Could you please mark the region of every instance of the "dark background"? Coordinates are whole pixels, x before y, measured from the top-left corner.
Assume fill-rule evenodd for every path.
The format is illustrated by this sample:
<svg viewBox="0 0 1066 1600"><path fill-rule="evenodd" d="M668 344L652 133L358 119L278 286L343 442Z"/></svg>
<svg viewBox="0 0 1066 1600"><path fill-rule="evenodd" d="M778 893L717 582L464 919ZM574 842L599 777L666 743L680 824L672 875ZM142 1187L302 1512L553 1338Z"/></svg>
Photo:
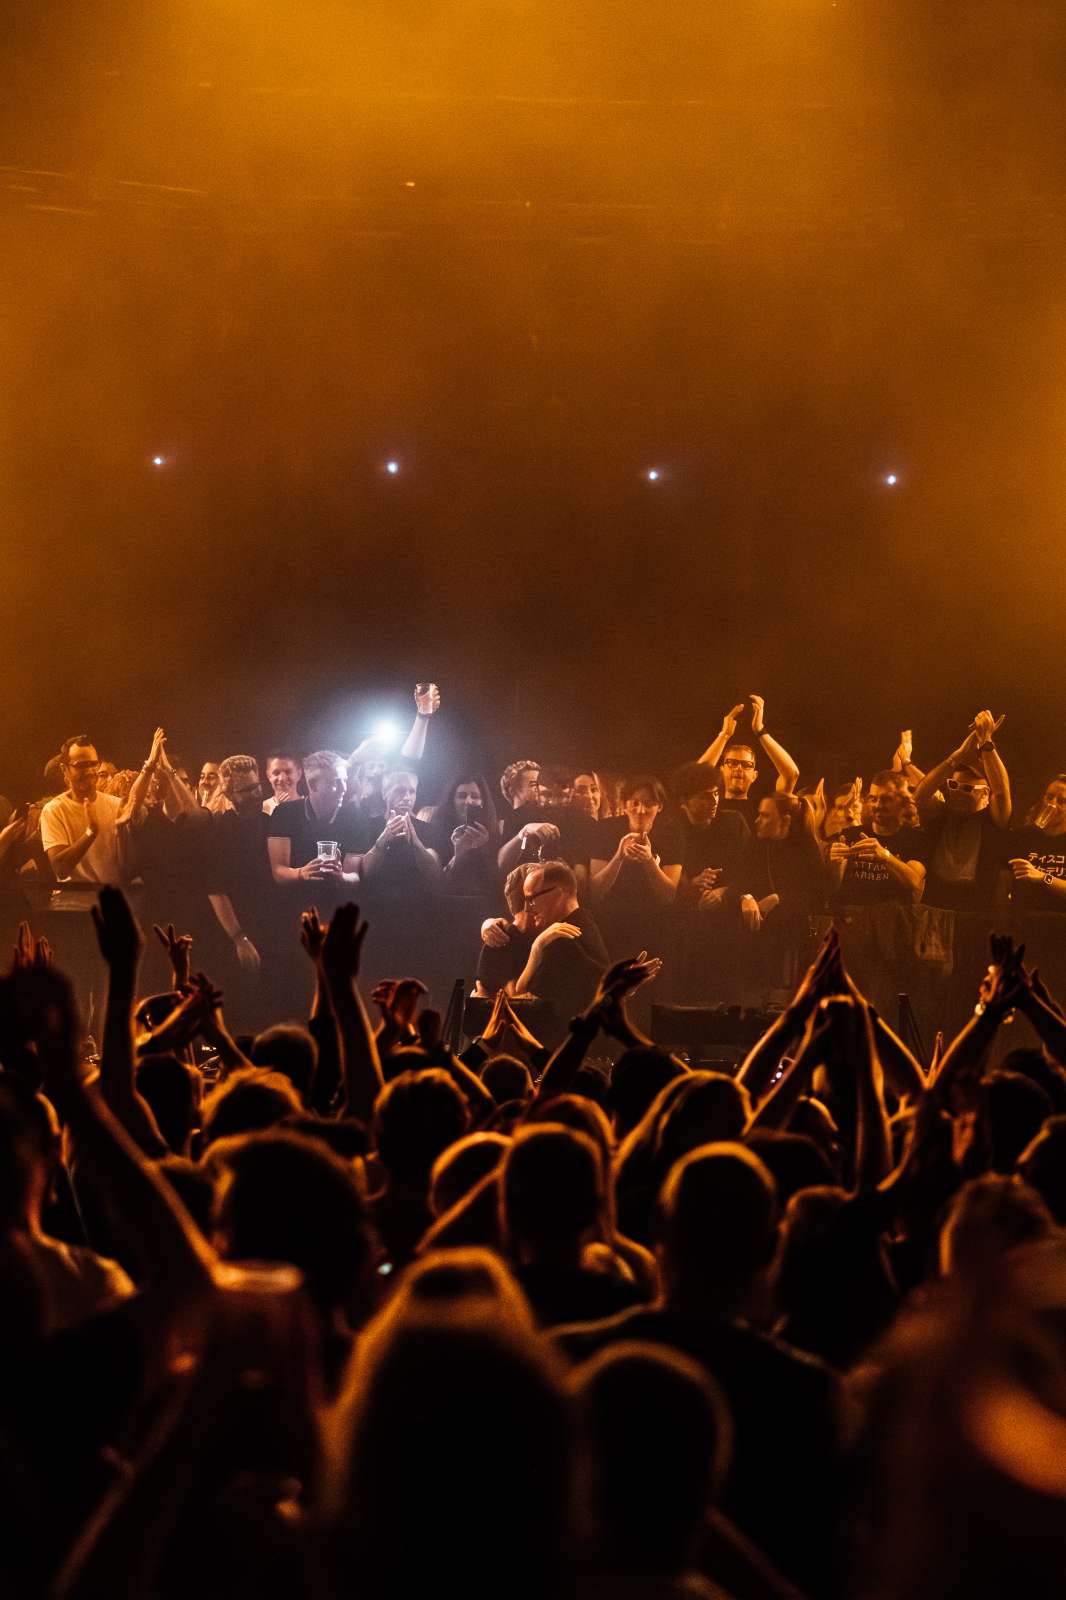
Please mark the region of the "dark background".
<svg viewBox="0 0 1066 1600"><path fill-rule="evenodd" d="M494 763L525 753L660 768L700 751L731 701L755 689L807 778L871 770L889 759L901 723L915 727L917 760L932 765L984 704L1008 712L1002 747L1024 789L1066 764L1062 523L1066 488L1066 9L1055 0L690 0L690 4L557 0L305 0L46 0L5 17L0 66L0 567L4 678L0 789L24 795L63 736L85 730L120 764L140 763L157 719L189 762L281 741L348 748L423 675L445 690L441 740L469 740Z"/></svg>

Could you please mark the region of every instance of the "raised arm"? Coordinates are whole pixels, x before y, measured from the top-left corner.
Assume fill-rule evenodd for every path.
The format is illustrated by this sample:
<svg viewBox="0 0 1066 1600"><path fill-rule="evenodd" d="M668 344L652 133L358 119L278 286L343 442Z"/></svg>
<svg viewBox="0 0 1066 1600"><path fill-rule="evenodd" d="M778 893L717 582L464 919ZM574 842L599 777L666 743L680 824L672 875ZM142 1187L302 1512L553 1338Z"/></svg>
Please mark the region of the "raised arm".
<svg viewBox="0 0 1066 1600"><path fill-rule="evenodd" d="M171 1308L183 1308L195 1294L209 1290L215 1255L170 1187L157 1174L95 1088L86 1086L78 1059L78 1019L71 988L64 976L48 968L23 969L10 979L20 993L20 1001L34 1017L33 1034L42 1063L45 1091L70 1129L81 1158L91 1167L101 1186L113 1201L145 1265L153 1294Z"/></svg>
<svg viewBox="0 0 1066 1600"><path fill-rule="evenodd" d="M843 992L847 981L839 973L839 941L835 928L830 928L788 1006L771 1024L749 1052L737 1073L737 1081L743 1083L755 1104L766 1094L783 1057L792 1041L803 1033L820 999L828 993Z"/></svg>
<svg viewBox="0 0 1066 1600"><path fill-rule="evenodd" d="M100 1079L103 1099L130 1136L148 1156L159 1157L169 1153L148 1104L136 1090L134 1065L133 1016L137 974L144 943L142 933L120 888L105 887L100 890L98 904L91 909L101 953L108 968L108 987L101 1056Z"/></svg>
<svg viewBox="0 0 1066 1600"><path fill-rule="evenodd" d="M116 826L125 827L135 822L146 798L150 784L158 769L165 740L165 733L163 727L156 727L148 757L136 777L116 819Z"/></svg>
<svg viewBox="0 0 1066 1600"><path fill-rule="evenodd" d="M717 767L720 763L726 747L736 732L737 720L745 709L744 703L738 703L729 710L723 718L721 729L698 759L699 763Z"/></svg>
<svg viewBox="0 0 1066 1600"><path fill-rule="evenodd" d="M762 696L752 694L750 698L752 709L752 732L772 762L778 775L775 785L777 792L791 795L799 778L799 769L794 760L779 742L773 738L765 728L765 702Z"/></svg>
<svg viewBox="0 0 1066 1600"><path fill-rule="evenodd" d="M623 1008L625 997L656 977L661 967L661 960L654 958L649 961L643 952L639 958L628 958L616 963L601 975L594 998L586 1009L571 1021L567 1034L551 1056L537 1084L533 1102L542 1101L567 1091L586 1054L590 1043L600 1029L616 1022L619 1014L625 1023ZM648 1043L638 1034L640 1043Z"/></svg>
<svg viewBox="0 0 1066 1600"><path fill-rule="evenodd" d="M421 683L415 686L414 697L416 712L414 721L400 752L404 758L417 761L421 759L424 753L430 719L439 711L441 700L440 692L436 684L430 683Z"/></svg>
<svg viewBox="0 0 1066 1600"><path fill-rule="evenodd" d="M359 921L359 908L347 903L337 909L328 927L322 947L322 964L339 1030L342 1080L342 1113L355 1116L370 1124L377 1097L384 1083L375 1036L358 988L357 978L362 946L367 932L367 923Z"/></svg>

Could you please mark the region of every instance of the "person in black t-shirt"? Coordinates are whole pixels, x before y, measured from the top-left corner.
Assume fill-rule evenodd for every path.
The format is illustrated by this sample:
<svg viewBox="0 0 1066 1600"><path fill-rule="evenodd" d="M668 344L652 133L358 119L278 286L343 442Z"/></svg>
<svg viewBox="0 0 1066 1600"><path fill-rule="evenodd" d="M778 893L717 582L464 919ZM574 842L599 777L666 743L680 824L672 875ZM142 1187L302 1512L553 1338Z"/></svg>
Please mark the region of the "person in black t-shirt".
<svg viewBox="0 0 1066 1600"><path fill-rule="evenodd" d="M554 1003L560 1021L564 1023L590 1002L599 978L608 964L608 954L592 913L579 905L575 874L564 862L539 863L525 877L523 884L523 904L535 931L525 966L514 982L516 994L531 994Z"/></svg>
<svg viewBox="0 0 1066 1600"><path fill-rule="evenodd" d="M483 777L477 774L464 774L452 780L447 786L439 803L432 808L428 819L434 831L433 845L440 855L443 865L443 891L454 895L485 895L495 892L500 879L497 861L500 827L490 790Z"/></svg>
<svg viewBox="0 0 1066 1600"><path fill-rule="evenodd" d="M1012 902L1020 909L1066 913L1066 773L1060 773L1050 781L1032 822L1009 837L1010 858L1008 863L1013 879L1011 890Z"/></svg>
<svg viewBox="0 0 1066 1600"><path fill-rule="evenodd" d="M829 848L830 882L836 882L835 898L838 903L860 905L893 902L910 906L920 898L924 887L929 849L926 835L919 829L902 827L902 819L909 800L907 781L902 774L887 769L875 775L869 787L872 821L872 834L861 827L845 827Z"/></svg>
<svg viewBox="0 0 1066 1600"><path fill-rule="evenodd" d="M674 903L681 874L683 843L678 826L662 816L666 802L665 790L657 778L642 776L627 781L621 792L624 814L599 824L599 840L590 866L590 889L612 958L632 956L664 939L664 917Z"/></svg>
<svg viewBox="0 0 1066 1600"><path fill-rule="evenodd" d="M344 804L348 773L343 756L331 751L318 751L306 757L303 766L308 798L288 800L278 805L268 819L267 832L269 857L273 879L279 885L333 884L338 889L359 884L359 861L370 845L369 826L356 807Z"/></svg>
<svg viewBox="0 0 1066 1600"><path fill-rule="evenodd" d="M777 771L776 788L779 792L792 793L799 778L799 769L792 757L767 731L765 725L765 701L760 695L751 695L752 738L750 742L736 737L737 721L747 707L741 702L726 713L719 733L700 758L700 762L718 768L722 791L722 809L737 810L751 825L757 793L753 793L758 779L757 749L763 750Z"/></svg>
<svg viewBox="0 0 1066 1600"><path fill-rule="evenodd" d="M498 863L501 871L507 872L526 859L558 859L566 861L578 874L579 889L584 893L590 861L595 853L599 824L583 807L572 804L573 775L570 769L556 765L545 765L540 768L536 799L517 806L503 818L504 842L499 852Z"/></svg>
<svg viewBox="0 0 1066 1600"><path fill-rule="evenodd" d="M512 870L505 882L503 892L510 918L488 918L481 926L481 949L476 977L476 994L481 997L494 996L502 987L513 993L516 981L526 966L535 931L532 906L527 907L524 898L525 879L539 867L539 863L527 862Z"/></svg>
<svg viewBox="0 0 1066 1600"><path fill-rule="evenodd" d="M1010 825L1011 809L1009 777L993 740L995 721L990 711L979 712L966 739L959 747L923 777L914 794L922 827L928 835L930 850L924 901L929 904L958 911L988 911L994 903L997 870L1002 860L1001 833Z"/></svg>
<svg viewBox="0 0 1066 1600"><path fill-rule="evenodd" d="M738 884L740 867L751 834L747 823L737 810L721 810L719 792L711 769L703 763L693 762L679 769L672 782L678 808L677 820L682 840L682 868L678 898L694 905L706 895L716 894L718 903Z"/></svg>

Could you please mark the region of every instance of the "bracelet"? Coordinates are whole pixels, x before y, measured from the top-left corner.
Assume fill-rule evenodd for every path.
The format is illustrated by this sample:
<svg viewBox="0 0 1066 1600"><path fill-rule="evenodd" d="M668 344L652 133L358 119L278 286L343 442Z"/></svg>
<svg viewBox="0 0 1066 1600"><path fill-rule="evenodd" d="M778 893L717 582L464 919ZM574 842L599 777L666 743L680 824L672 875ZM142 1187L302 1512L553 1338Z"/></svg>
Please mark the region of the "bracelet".
<svg viewBox="0 0 1066 1600"><path fill-rule="evenodd" d="M755 736L759 739L769 736L769 731L765 727Z"/></svg>
<svg viewBox="0 0 1066 1600"><path fill-rule="evenodd" d="M231 936L231 940L235 943L242 939L248 938L246 934L242 928L238 928Z"/></svg>
<svg viewBox="0 0 1066 1600"><path fill-rule="evenodd" d="M982 754L988 752L996 752L996 746L994 741L990 740L985 743L978 746L978 752Z"/></svg>

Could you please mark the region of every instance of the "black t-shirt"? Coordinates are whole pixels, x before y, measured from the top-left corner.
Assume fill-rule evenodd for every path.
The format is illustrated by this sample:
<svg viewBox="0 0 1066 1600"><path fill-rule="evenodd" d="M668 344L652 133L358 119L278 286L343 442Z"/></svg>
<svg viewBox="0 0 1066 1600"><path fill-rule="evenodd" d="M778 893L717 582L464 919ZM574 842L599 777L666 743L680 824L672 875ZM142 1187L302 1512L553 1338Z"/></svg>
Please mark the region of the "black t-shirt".
<svg viewBox="0 0 1066 1600"><path fill-rule="evenodd" d="M509 944L499 949L482 944L477 971L477 977L486 993L493 995L520 976L526 964L533 937L532 933L523 931L511 924Z"/></svg>
<svg viewBox="0 0 1066 1600"><path fill-rule="evenodd" d="M600 823L583 812L568 806L546 807L536 804L526 804L506 814L503 820L501 843L505 843L514 838L523 826L532 823L548 823L558 828L560 836L557 846L544 846L541 852L543 859L560 859L572 867L587 866L595 853Z"/></svg>
<svg viewBox="0 0 1066 1600"><path fill-rule="evenodd" d="M794 816L789 833L782 839L764 839L754 835L749 841L741 874L743 889L759 900L771 894L778 894L784 906L808 903L824 897L827 887L822 853L809 829L802 826L800 816Z"/></svg>
<svg viewBox="0 0 1066 1600"><path fill-rule="evenodd" d="M847 861L841 885L835 897L842 904L913 903L913 896L909 887L893 875L886 863L877 859L852 859ZM848 826L838 836L850 845L865 837L876 838L877 842L898 859L926 864L929 856L929 841L922 829L902 828L892 835L877 835L858 826Z"/></svg>
<svg viewBox="0 0 1066 1600"><path fill-rule="evenodd" d="M1031 825L1005 836L1003 864L1010 859L1022 858L1031 862L1042 874L1050 873L1057 878L1066 878L1066 835L1053 836L1035 826ZM1018 909L1066 912L1066 901L1059 892L1051 890L1042 882L1031 882L1012 880L1011 899Z"/></svg>
<svg viewBox="0 0 1066 1600"><path fill-rule="evenodd" d="M204 813L204 822L196 818L190 831L203 841L207 893L228 895L239 920L245 924L263 917L271 903L272 882L266 847L266 826L269 820L260 810L242 815L234 810L220 813Z"/></svg>
<svg viewBox="0 0 1066 1600"><path fill-rule="evenodd" d="M296 799L280 804L267 820L267 837L290 839L290 867L299 868L318 857L318 841L332 840L338 843L342 860L348 854L361 855L367 851L377 835L372 825L354 805L342 805L331 820L317 817L312 810L309 799Z"/></svg>
<svg viewBox="0 0 1066 1600"><path fill-rule="evenodd" d="M921 825L929 844L927 879L923 899L928 905L955 910L984 910L993 903L997 874L1011 852L1004 850L1008 835L996 825L988 808L969 815L954 814L944 805L938 805Z"/></svg>
<svg viewBox="0 0 1066 1600"><path fill-rule="evenodd" d="M551 943L542 955L531 985L533 993L555 1005L561 1017L567 1019L592 1001L598 979L609 963L607 950L593 914L587 908L579 907L562 920L581 930L581 939L560 939Z"/></svg>
<svg viewBox="0 0 1066 1600"><path fill-rule="evenodd" d="M676 821L682 843L682 876L689 880L708 868L720 869L716 887L730 886L736 882L750 833L747 823L738 810L720 811L709 824L702 826L693 825L682 813ZM652 836L654 840L658 830L658 822Z"/></svg>

